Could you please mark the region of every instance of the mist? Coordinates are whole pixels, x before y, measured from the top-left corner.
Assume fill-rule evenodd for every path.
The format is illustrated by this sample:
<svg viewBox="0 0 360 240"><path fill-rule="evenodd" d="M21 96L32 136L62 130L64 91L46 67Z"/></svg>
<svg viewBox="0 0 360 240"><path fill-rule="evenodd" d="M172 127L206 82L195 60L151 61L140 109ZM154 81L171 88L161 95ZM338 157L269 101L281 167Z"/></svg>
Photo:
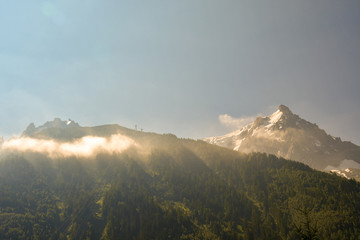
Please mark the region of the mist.
<svg viewBox="0 0 360 240"><path fill-rule="evenodd" d="M119 134L114 134L107 138L95 136L85 136L79 139L69 142L61 142L54 140L49 140L26 137L19 137L10 139L4 142L1 147L1 152L15 151L22 152L32 152L44 154L51 158L72 157L72 156L79 157L93 157L100 153L117 154L121 153L132 146L138 146L133 139Z"/></svg>
<svg viewBox="0 0 360 240"><path fill-rule="evenodd" d="M227 114L223 114L218 116L218 119L221 124L222 125L230 129L235 130L239 129L254 121L257 118L254 116L248 117L234 118L231 116Z"/></svg>

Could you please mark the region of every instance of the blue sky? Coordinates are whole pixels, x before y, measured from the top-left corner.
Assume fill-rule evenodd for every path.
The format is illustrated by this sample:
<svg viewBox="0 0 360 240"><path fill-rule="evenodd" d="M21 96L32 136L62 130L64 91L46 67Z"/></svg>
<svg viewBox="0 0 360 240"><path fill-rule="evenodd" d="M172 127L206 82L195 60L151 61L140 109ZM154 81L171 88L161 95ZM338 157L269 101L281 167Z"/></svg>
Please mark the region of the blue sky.
<svg viewBox="0 0 360 240"><path fill-rule="evenodd" d="M231 130L219 122L219 115L227 114L237 119L270 114L280 104L285 104L295 113L308 120L316 123L332 135L360 144L360 2L355 0L292 1L188 0L161 1L77 0L27 1L23 0L0 1L0 135L8 136L21 133L31 121L38 125L55 117L70 118L85 126L115 123L131 128L137 125L147 131L163 133L171 132L181 137L200 138L224 134Z"/></svg>

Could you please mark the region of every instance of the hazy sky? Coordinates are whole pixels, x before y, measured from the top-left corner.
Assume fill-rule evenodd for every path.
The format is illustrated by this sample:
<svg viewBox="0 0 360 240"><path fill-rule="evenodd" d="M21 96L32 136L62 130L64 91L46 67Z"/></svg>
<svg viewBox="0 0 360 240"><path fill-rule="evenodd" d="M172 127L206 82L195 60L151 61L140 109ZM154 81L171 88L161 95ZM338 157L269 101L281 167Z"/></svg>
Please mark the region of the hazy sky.
<svg viewBox="0 0 360 240"><path fill-rule="evenodd" d="M248 118L259 114L268 115L280 104L285 104L294 112L311 122L315 122L332 135L360 144L360 1L335 0L311 1L172 0L153 1L89 0L54 0L50 1L2 0L0 6L0 135L8 136L21 133L31 121L38 125L55 117L70 118L85 126L116 123L133 129L136 124L145 131L164 133L172 132L180 137L200 138L224 134L231 130L220 124L218 116L225 114L237 118Z"/></svg>

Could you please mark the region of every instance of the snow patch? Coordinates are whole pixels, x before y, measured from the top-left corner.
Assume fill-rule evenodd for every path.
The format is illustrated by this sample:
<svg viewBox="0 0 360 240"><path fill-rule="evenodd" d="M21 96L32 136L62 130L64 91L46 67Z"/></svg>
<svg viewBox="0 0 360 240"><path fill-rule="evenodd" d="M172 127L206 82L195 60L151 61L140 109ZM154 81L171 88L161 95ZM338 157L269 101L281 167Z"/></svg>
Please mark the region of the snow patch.
<svg viewBox="0 0 360 240"><path fill-rule="evenodd" d="M277 123L279 121L283 114L284 113L279 110L278 110L270 116L270 118L269 122L273 124Z"/></svg>
<svg viewBox="0 0 360 240"><path fill-rule="evenodd" d="M273 126L280 120L283 115L283 114L284 113L279 110L277 110L277 111L273 113L273 114L268 117L268 124L264 127L267 129L271 128ZM279 127L282 128L282 126Z"/></svg>
<svg viewBox="0 0 360 240"><path fill-rule="evenodd" d="M241 145L241 143L246 139L244 138L241 139L237 140L236 139L235 144L236 145L233 149L233 150L238 151Z"/></svg>

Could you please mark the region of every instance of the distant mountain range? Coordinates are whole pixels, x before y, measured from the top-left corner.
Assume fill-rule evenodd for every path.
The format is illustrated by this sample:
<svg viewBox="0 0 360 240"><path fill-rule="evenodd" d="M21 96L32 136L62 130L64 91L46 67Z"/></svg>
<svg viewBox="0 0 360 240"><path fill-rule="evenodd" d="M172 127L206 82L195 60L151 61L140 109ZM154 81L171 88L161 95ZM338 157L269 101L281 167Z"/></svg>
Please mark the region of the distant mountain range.
<svg viewBox="0 0 360 240"><path fill-rule="evenodd" d="M313 123L308 122L292 112L287 106L280 105L277 111L270 115L265 117L258 117L254 122L247 125L238 130L222 136L206 138L205 141L214 144L232 149L238 151L247 153L252 152L263 152L271 154L304 163L316 169L328 171L337 170L345 174L351 173L355 169L360 169L360 147L350 142L343 141L338 137L334 137L328 134Z"/></svg>

